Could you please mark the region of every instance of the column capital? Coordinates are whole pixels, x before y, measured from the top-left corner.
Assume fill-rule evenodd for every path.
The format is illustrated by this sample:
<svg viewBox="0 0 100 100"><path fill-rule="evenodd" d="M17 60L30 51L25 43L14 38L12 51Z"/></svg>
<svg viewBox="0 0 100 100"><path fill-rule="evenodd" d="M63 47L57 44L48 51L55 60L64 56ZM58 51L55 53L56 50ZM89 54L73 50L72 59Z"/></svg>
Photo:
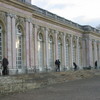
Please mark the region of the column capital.
<svg viewBox="0 0 100 100"><path fill-rule="evenodd" d="M9 16L10 18L12 14L8 12L6 14L7 18Z"/></svg>
<svg viewBox="0 0 100 100"><path fill-rule="evenodd" d="M11 17L16 19L17 16L15 14L11 14Z"/></svg>
<svg viewBox="0 0 100 100"><path fill-rule="evenodd" d="M25 18L25 22L32 22L32 19L28 18Z"/></svg>
<svg viewBox="0 0 100 100"><path fill-rule="evenodd" d="M38 30L38 25L34 24L33 23L33 28L37 28Z"/></svg>

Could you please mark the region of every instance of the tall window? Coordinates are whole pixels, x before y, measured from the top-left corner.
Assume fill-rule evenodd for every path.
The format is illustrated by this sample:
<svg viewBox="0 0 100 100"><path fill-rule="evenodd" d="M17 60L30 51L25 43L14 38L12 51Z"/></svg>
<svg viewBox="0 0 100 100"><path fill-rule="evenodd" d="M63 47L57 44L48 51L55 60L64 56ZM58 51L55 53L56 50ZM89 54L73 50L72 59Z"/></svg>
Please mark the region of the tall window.
<svg viewBox="0 0 100 100"><path fill-rule="evenodd" d="M2 29L2 25L0 23L0 63L2 61L3 49L3 38Z"/></svg>
<svg viewBox="0 0 100 100"><path fill-rule="evenodd" d="M44 60L44 51L43 47L44 49L43 42L43 37L42 33L39 33L38 38L38 62L39 70L42 71L43 70Z"/></svg>
<svg viewBox="0 0 100 100"><path fill-rule="evenodd" d="M69 40L67 38L66 43L66 66L69 67L70 62L69 53L70 55L69 50Z"/></svg>
<svg viewBox="0 0 100 100"><path fill-rule="evenodd" d="M54 58L53 54L54 56L53 43L53 37L51 36L49 36L49 43L48 47L49 57L48 62L49 60L49 68L51 68L52 69L54 65Z"/></svg>
<svg viewBox="0 0 100 100"><path fill-rule="evenodd" d="M22 66L22 30L20 26L17 26L16 40L16 66L20 69Z"/></svg>
<svg viewBox="0 0 100 100"><path fill-rule="evenodd" d="M60 61L61 63L62 61L62 42L60 37L58 40L58 58Z"/></svg>

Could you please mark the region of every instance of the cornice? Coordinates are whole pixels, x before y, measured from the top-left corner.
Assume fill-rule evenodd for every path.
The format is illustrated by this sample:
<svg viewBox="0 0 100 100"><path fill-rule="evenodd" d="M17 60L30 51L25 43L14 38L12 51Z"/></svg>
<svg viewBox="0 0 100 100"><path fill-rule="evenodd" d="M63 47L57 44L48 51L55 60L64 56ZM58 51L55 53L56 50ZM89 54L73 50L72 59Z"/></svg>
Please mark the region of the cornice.
<svg viewBox="0 0 100 100"><path fill-rule="evenodd" d="M23 10L31 13L32 15L33 16L29 16L30 17L44 21L45 21L52 24L65 28L69 29L73 31L80 32L86 34L90 34L95 35L100 37L100 31L90 26L86 25L87 26L82 26L78 24L63 18L47 11L40 8L27 3L25 3L15 0L0 0L0 2L2 2L6 4L10 5ZM12 9L12 11L9 9L5 9L8 11L14 12L13 11ZM18 13L20 12L16 12L20 15L26 16L29 17L26 15L20 14ZM15 11L14 13L17 15Z"/></svg>
<svg viewBox="0 0 100 100"><path fill-rule="evenodd" d="M76 31L83 33L85 31L81 29L80 28L74 27L70 25L66 24L63 23L58 21L59 20L55 20L46 16L44 16L40 14L38 14L34 12L32 15L32 17L40 20L48 22L55 25L60 26L64 28L66 28Z"/></svg>
<svg viewBox="0 0 100 100"><path fill-rule="evenodd" d="M2 2L6 4L10 5L23 10L26 11L33 13L31 12L35 11L35 7L34 9L31 4L29 4L17 1L18 0L0 0L0 2Z"/></svg>

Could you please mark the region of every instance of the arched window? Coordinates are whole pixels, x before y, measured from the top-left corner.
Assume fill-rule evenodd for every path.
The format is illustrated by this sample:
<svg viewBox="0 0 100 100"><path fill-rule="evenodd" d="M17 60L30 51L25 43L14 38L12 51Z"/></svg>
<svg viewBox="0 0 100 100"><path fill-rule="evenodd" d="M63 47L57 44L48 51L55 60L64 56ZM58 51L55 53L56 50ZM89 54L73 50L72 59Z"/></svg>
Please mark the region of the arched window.
<svg viewBox="0 0 100 100"><path fill-rule="evenodd" d="M70 40L66 39L66 65L69 69L70 64L70 60L69 55L70 55L69 46L69 41Z"/></svg>
<svg viewBox="0 0 100 100"><path fill-rule="evenodd" d="M2 61L3 53L3 31L2 33L3 28L1 24L0 25L0 63Z"/></svg>
<svg viewBox="0 0 100 100"><path fill-rule="evenodd" d="M38 36L38 62L39 70L42 71L43 70L44 62L44 48L43 41L43 37L42 33L39 33Z"/></svg>
<svg viewBox="0 0 100 100"><path fill-rule="evenodd" d="M49 54L48 59L49 64L48 62L49 65L49 68L52 69L53 69L54 63L54 52L53 48L54 50L53 45L53 38L50 34L49 38L48 47L48 56Z"/></svg>
<svg viewBox="0 0 100 100"><path fill-rule="evenodd" d="M17 28L16 37L16 65L18 69L21 69L22 67L22 30L20 26L18 24Z"/></svg>
<svg viewBox="0 0 100 100"><path fill-rule="evenodd" d="M61 63L62 61L62 42L60 36L58 39L58 58L60 61Z"/></svg>

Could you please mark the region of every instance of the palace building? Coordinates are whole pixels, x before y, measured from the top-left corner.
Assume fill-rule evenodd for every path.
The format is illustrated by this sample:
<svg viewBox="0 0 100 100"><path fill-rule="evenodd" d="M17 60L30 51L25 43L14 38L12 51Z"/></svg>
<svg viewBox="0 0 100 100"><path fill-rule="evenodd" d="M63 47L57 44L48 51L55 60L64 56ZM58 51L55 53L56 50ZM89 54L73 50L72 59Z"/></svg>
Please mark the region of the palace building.
<svg viewBox="0 0 100 100"><path fill-rule="evenodd" d="M59 59L61 63L60 67L61 71L65 71L70 70L73 68L73 62L74 62L78 65L79 69L83 69L83 67L87 67L90 66L94 68L96 60L98 63L98 68L100 65L100 31L88 25L83 26L63 18L45 10L31 4L31 0L0 0L0 60L1 62L4 56L8 57L9 63L9 74L13 74L28 73L40 72L53 71L55 70L55 59Z"/></svg>

